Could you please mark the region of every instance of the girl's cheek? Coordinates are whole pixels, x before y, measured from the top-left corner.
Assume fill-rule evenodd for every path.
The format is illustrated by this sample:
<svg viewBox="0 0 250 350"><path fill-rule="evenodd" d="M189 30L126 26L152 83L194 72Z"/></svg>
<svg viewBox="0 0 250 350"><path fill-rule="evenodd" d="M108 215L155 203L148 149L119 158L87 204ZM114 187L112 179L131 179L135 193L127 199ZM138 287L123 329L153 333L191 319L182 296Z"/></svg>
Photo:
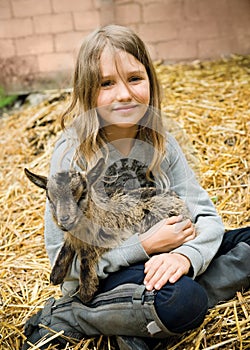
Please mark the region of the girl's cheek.
<svg viewBox="0 0 250 350"><path fill-rule="evenodd" d="M136 92L135 93L138 98L141 102L143 104L144 104L148 105L150 101L150 92L149 90L146 86L140 89Z"/></svg>
<svg viewBox="0 0 250 350"><path fill-rule="evenodd" d="M108 96L107 91L103 90L105 91L100 91L97 99L97 107L104 106L102 105L107 105L109 102L109 97L108 99L109 94Z"/></svg>

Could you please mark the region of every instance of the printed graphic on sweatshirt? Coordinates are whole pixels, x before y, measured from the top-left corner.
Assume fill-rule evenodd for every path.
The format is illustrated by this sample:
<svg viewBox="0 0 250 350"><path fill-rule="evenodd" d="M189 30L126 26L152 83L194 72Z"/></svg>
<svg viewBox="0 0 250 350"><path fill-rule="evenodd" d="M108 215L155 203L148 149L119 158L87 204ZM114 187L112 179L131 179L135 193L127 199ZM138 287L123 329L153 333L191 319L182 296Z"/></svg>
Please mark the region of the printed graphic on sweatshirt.
<svg viewBox="0 0 250 350"><path fill-rule="evenodd" d="M152 173L150 173L150 179L146 175L147 169L147 165L144 164L137 159L126 158L122 158L110 165L105 173L103 180L103 184L106 195L111 196L116 191L123 193L127 193L132 190L148 187L154 187L154 179Z"/></svg>

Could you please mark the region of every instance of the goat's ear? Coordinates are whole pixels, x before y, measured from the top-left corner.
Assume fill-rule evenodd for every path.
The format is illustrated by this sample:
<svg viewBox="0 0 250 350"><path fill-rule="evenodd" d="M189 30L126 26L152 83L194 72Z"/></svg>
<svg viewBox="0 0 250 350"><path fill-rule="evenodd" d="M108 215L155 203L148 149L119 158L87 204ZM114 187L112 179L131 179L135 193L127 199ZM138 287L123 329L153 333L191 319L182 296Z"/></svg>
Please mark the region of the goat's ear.
<svg viewBox="0 0 250 350"><path fill-rule="evenodd" d="M46 189L47 187L47 177L35 174L30 171L26 168L25 167L24 171L29 180L36 185L41 188Z"/></svg>
<svg viewBox="0 0 250 350"><path fill-rule="evenodd" d="M104 158L100 158L96 164L87 174L87 179L88 183L90 186L94 184L101 175L102 174L105 167L105 162Z"/></svg>

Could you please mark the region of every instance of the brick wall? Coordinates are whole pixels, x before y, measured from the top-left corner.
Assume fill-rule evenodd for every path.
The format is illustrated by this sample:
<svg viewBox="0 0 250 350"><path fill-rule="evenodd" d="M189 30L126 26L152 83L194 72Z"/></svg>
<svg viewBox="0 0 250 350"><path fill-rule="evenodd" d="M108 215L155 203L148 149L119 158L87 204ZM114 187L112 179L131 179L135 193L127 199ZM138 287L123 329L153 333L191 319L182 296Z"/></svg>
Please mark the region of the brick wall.
<svg viewBox="0 0 250 350"><path fill-rule="evenodd" d="M116 23L132 27L148 45L152 56L156 60L161 59L170 62L215 58L232 53L250 54L250 0L130 0L0 0L0 85L4 85L9 91L24 91L45 88L56 88L65 87L69 85L76 54L83 37L93 29L103 24Z"/></svg>

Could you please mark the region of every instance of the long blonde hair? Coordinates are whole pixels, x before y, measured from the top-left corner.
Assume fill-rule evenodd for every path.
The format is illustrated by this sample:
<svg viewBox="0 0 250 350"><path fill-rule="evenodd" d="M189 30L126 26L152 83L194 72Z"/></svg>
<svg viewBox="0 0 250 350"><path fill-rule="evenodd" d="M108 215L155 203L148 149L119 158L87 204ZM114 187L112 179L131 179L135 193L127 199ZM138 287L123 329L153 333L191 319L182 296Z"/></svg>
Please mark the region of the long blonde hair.
<svg viewBox="0 0 250 350"><path fill-rule="evenodd" d="M137 138L151 143L155 150L147 175L151 171L157 174L160 170L160 165L165 154L165 136L161 115L161 96L160 87L152 61L144 43L132 30L126 27L115 25L109 25L96 30L90 34L83 42L78 55L73 78L73 89L72 98L70 104L61 117L61 124L64 129L66 122L73 117L73 120L82 115L78 128L78 135L80 135L78 156L85 158L87 165L95 154L106 144L105 134L100 125L99 119L95 109L97 105L97 99L100 89L101 81L100 58L104 48L108 47L114 50L122 50L134 56L138 61L144 65L149 79L150 89L150 99L149 108L138 128Z"/></svg>

